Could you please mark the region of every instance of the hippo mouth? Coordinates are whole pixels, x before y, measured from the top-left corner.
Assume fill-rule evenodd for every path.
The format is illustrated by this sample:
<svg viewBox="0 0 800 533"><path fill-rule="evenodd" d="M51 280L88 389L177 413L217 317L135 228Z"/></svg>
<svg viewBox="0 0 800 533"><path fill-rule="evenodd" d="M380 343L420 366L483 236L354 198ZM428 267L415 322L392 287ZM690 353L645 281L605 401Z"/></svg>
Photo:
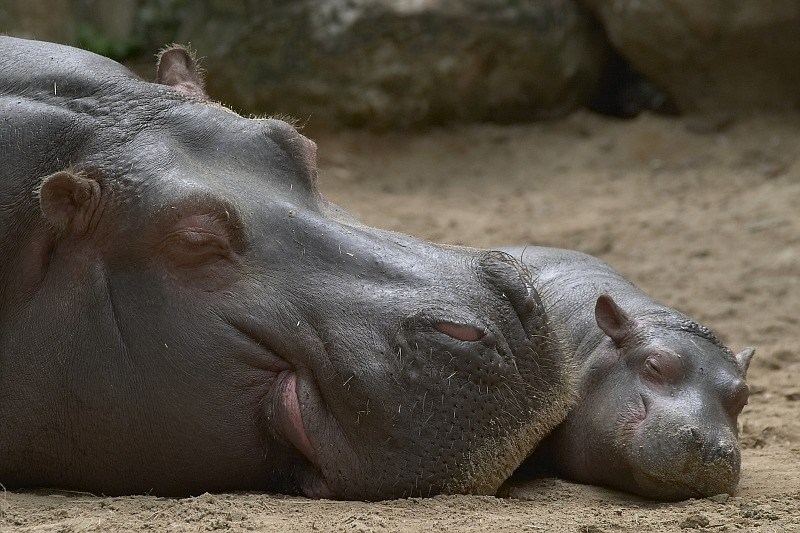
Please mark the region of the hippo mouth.
<svg viewBox="0 0 800 533"><path fill-rule="evenodd" d="M674 479L663 479L658 477L643 470L635 469L632 474L634 483L639 487L637 493L645 495L650 495L653 499L664 500L682 500L692 498L702 498L705 492L684 482Z"/></svg>
<svg viewBox="0 0 800 533"><path fill-rule="evenodd" d="M286 357L279 355L263 340L264 336L254 332L255 328L240 324L231 324L257 349L249 350L242 357L243 362L265 375L256 381L257 387L266 391L258 398L259 414L267 432L293 449L305 464L303 477L298 480L298 488L305 496L320 498L332 498L334 494L318 469L319 454L317 446L308 429L308 424L304 417L304 412L312 406L317 406L323 403L322 396L315 385L313 376L303 367L295 365Z"/></svg>
<svg viewBox="0 0 800 533"><path fill-rule="evenodd" d="M274 416L273 420L275 432L297 450L310 464L304 477L299 480L299 488L305 496L313 498L334 498L335 494L318 469L318 453L303 419L303 409L300 404L305 405L319 396L311 380L298 378L298 370L287 370L278 374L272 387ZM301 397L306 400L301 402Z"/></svg>
<svg viewBox="0 0 800 533"><path fill-rule="evenodd" d="M280 408L276 409L276 430L307 459L312 463L316 463L316 452L312 444L302 418L299 398L297 392L297 373L292 370L282 371L277 377L274 384L275 394Z"/></svg>
<svg viewBox="0 0 800 533"><path fill-rule="evenodd" d="M639 467L632 469L633 482L640 488L638 492L658 500L681 500L691 498L701 498L723 493L733 494L738 482L738 466L728 461L720 460L712 462L707 462L699 457L693 455L678 463L669 465L669 471L659 471L658 466L652 471Z"/></svg>
<svg viewBox="0 0 800 533"><path fill-rule="evenodd" d="M436 302L436 307L419 307L418 301L404 307L412 313L395 319L397 312L343 324L335 320L296 320L300 313L260 324L253 314L233 326L249 339L253 366L264 372L256 386L261 427L268 439L274 439L293 460L291 481L293 488L306 496L318 498L375 499L453 492L493 494L541 438L538 428L524 422L539 395L527 386L526 376L538 374L541 361L535 358L536 341L545 330L537 292L513 263L496 260L478 269L483 273L475 299L462 306ZM486 422L467 418L473 412L483 412ZM506 446L506 453L496 452L498 445ZM474 309L491 309L483 315Z"/></svg>

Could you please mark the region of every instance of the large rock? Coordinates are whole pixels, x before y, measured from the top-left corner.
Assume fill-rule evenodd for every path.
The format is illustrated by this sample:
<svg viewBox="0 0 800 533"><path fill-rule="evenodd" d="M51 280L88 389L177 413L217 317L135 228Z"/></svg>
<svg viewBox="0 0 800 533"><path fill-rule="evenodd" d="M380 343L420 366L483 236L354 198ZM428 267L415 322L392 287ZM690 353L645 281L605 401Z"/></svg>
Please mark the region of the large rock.
<svg viewBox="0 0 800 533"><path fill-rule="evenodd" d="M668 91L681 111L702 113L722 111L729 112L759 109L800 109L800 0L763 0L759 1L717 0L587 0L587 4L603 22L611 42L636 70Z"/></svg>
<svg viewBox="0 0 800 533"><path fill-rule="evenodd" d="M608 51L602 31L594 18L576 0L540 0L534 3L505 0L307 0L259 2L202 0L187 8L176 39L180 42L190 41L204 58L210 95L221 95L239 111L258 113L283 113L317 124L341 124L382 128L459 121L485 121L508 122L560 115L588 101L594 92Z"/></svg>

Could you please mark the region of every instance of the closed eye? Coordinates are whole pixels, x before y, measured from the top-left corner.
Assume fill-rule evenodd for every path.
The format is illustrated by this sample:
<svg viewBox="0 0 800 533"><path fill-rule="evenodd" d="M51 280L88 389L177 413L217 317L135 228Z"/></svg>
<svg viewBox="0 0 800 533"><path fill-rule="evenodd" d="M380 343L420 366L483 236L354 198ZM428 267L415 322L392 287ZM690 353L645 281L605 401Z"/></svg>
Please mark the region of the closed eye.
<svg viewBox="0 0 800 533"><path fill-rule="evenodd" d="M657 360L653 357L649 357L645 362L646 371L653 373L654 375L661 376L661 371Z"/></svg>
<svg viewBox="0 0 800 533"><path fill-rule="evenodd" d="M670 350L661 349L649 355L643 363L642 369L642 373L645 378L654 383L662 384L666 383L675 384L684 378L684 369L682 360L680 355Z"/></svg>
<svg viewBox="0 0 800 533"><path fill-rule="evenodd" d="M173 266L180 267L198 267L211 264L221 259L230 258L233 254L230 231L227 223L212 214L199 213L186 216L173 223L172 228L160 242L160 248L163 254L169 259Z"/></svg>
<svg viewBox="0 0 800 533"><path fill-rule="evenodd" d="M228 257L231 251L229 241L220 235L197 228L184 228L171 234L162 245L167 248L166 253L177 266L197 266L209 263L222 258Z"/></svg>
<svg viewBox="0 0 800 533"><path fill-rule="evenodd" d="M642 372L645 378L655 383L663 383L665 380L662 371L662 366L657 356L649 356L644 363Z"/></svg>

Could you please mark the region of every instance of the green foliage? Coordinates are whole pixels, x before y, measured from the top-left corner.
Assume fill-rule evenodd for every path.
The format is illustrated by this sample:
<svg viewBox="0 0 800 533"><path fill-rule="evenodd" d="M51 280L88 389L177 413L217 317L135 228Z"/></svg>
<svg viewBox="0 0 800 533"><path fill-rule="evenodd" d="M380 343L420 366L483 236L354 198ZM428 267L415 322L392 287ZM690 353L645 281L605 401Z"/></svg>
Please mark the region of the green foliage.
<svg viewBox="0 0 800 533"><path fill-rule="evenodd" d="M84 22L78 22L76 25L76 35L79 47L86 49L101 55L106 56L118 61L124 60L141 52L143 45L141 39L135 37L123 39L108 35L91 24Z"/></svg>

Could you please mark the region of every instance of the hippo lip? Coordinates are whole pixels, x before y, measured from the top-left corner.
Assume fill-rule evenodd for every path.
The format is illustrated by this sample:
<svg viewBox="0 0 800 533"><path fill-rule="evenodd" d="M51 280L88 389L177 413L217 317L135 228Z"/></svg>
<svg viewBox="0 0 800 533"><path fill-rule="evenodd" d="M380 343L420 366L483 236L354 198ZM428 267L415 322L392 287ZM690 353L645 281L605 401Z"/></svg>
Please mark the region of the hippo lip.
<svg viewBox="0 0 800 533"><path fill-rule="evenodd" d="M318 455L303 418L301 397L304 390L308 393L303 381L296 370L289 370L280 373L276 378L273 388L276 405L275 429L277 433L292 445L312 465L300 482L300 488L305 496L315 498L333 498L335 495L317 467L318 461Z"/></svg>
<svg viewBox="0 0 800 533"><path fill-rule="evenodd" d="M313 379L303 366L297 366L282 354L277 353L268 347L269 345L258 332L258 328L242 323L234 323L234 327L242 334L253 342L258 348L242 355L242 360L254 368L265 371L269 377L267 399L269 406L270 431L296 450L310 465L299 484L302 491L307 497L330 498L335 496L318 469L318 454L303 417L304 403L300 398L313 402L320 393L313 384Z"/></svg>
<svg viewBox="0 0 800 533"><path fill-rule="evenodd" d="M700 474L703 468L710 467L705 460L701 464L690 461L684 462L672 462L667 469L651 469L649 462L640 456L644 446L631 446L629 451L630 469L630 478L633 484L639 489L634 492L659 500L682 500L690 498L700 498L724 492L732 493L738 481L738 473L732 485L728 484L724 486L706 483L704 479L717 479L713 469ZM681 479L681 472L687 468L693 472L688 479ZM649 409L649 403L643 395L642 402L645 407ZM647 439L642 438L636 442ZM695 461L700 460L695 457Z"/></svg>
<svg viewBox="0 0 800 533"><path fill-rule="evenodd" d="M677 474L679 465L674 465L674 471L666 475L655 473L639 468L633 469L633 480L642 489L644 494L650 493L654 499L668 499L679 500L691 498L700 498L722 493L733 494L739 479L738 470L723 479L721 483L717 483L720 472L713 470L708 471L694 482L680 479ZM695 476L699 470L696 465L692 470ZM703 479L709 479L705 483Z"/></svg>
<svg viewBox="0 0 800 533"><path fill-rule="evenodd" d="M290 370L279 373L274 384L276 397L276 401L281 408L277 410L282 414L277 417L278 432L296 448L307 459L312 463L316 463L317 455L309 436L302 418L300 402L297 392L297 375L295 371Z"/></svg>

